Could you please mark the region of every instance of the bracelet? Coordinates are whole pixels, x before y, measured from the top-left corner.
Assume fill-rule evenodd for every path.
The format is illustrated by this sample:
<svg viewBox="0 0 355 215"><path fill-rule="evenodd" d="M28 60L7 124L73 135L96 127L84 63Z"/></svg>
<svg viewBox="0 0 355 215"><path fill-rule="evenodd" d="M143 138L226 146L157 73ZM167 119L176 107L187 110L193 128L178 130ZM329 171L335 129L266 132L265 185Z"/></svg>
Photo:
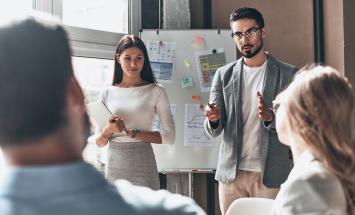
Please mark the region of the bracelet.
<svg viewBox="0 0 355 215"><path fill-rule="evenodd" d="M101 129L100 134L104 139L109 140L111 138L108 138L103 135L102 131Z"/></svg>

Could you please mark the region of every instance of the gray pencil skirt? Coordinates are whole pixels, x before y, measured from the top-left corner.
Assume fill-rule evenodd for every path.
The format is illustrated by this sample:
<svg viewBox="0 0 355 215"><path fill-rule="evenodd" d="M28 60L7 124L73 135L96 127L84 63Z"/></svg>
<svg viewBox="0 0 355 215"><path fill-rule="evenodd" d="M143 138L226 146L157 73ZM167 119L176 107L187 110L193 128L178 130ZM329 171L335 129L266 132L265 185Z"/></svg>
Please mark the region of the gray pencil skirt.
<svg viewBox="0 0 355 215"><path fill-rule="evenodd" d="M142 142L123 143L110 141L108 148L107 155L107 160L105 168L105 174L107 179L111 180L124 179L129 181L133 184L148 187L156 190L160 188L159 175L157 170L157 166L154 153L151 144Z"/></svg>

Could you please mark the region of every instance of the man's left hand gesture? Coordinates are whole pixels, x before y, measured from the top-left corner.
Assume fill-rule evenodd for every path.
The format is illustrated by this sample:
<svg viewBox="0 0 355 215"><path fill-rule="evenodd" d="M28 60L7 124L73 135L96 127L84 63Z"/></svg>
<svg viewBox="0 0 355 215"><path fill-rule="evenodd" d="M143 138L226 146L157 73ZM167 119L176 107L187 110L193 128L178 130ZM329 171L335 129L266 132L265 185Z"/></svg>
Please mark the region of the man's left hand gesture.
<svg viewBox="0 0 355 215"><path fill-rule="evenodd" d="M258 90L257 94L258 100L258 114L259 118L263 121L267 121L270 122L272 121L274 117L274 113L267 107L263 100L262 96Z"/></svg>

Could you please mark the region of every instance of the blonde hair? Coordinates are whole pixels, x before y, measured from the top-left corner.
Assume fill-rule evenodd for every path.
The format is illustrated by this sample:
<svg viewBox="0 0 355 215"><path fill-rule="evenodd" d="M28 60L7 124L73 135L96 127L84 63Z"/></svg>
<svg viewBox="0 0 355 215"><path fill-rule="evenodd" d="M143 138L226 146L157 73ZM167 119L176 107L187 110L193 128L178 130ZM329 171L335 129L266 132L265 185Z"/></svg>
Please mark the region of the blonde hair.
<svg viewBox="0 0 355 215"><path fill-rule="evenodd" d="M348 213L352 214L353 209L352 206L354 198L355 188L355 145L352 139L352 115L354 111L354 97L351 86L345 77L331 67L317 66L310 66L304 68L299 71L294 80L285 91L278 96L277 100L281 102L286 112L289 125L295 135L302 140L320 162L324 164L340 181L342 185L347 199Z"/></svg>

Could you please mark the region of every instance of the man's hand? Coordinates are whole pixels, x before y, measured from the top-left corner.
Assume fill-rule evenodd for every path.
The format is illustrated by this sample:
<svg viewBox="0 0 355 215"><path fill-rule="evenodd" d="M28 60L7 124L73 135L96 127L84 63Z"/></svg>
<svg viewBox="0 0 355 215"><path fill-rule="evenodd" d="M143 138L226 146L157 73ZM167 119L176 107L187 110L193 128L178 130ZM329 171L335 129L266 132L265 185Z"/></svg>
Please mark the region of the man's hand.
<svg viewBox="0 0 355 215"><path fill-rule="evenodd" d="M209 104L211 105L206 105L204 112L204 114L208 119L209 121L215 123L213 122L217 122L220 118L221 117L219 111L218 107L214 104Z"/></svg>
<svg viewBox="0 0 355 215"><path fill-rule="evenodd" d="M257 94L258 100L258 114L259 118L263 121L266 121L271 122L273 120L274 116L273 112L266 106L263 100L262 96L258 90Z"/></svg>

